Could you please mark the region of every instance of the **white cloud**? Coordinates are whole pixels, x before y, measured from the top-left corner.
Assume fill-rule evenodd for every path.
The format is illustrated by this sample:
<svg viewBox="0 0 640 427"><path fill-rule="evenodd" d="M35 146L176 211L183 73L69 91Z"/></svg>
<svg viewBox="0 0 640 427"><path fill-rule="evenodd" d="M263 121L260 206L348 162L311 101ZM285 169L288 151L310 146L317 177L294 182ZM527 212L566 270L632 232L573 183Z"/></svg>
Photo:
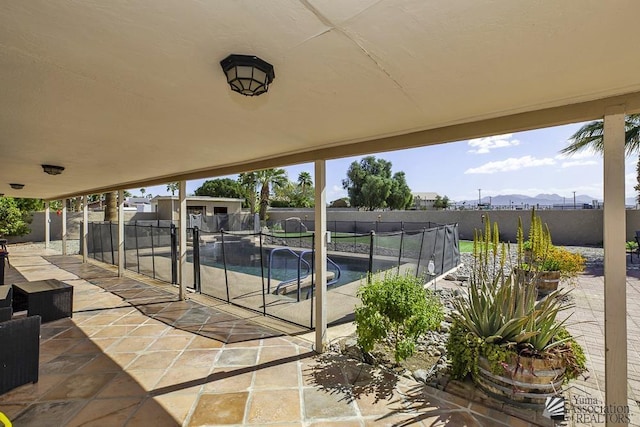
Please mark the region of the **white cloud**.
<svg viewBox="0 0 640 427"><path fill-rule="evenodd" d="M491 174L501 172L513 171L525 168L554 165L557 162L552 158L543 158L539 159L528 155L518 158L510 158L500 161L489 162L476 168L467 169L463 174Z"/></svg>
<svg viewBox="0 0 640 427"><path fill-rule="evenodd" d="M519 140L514 139L510 139L512 136L512 134L503 134L505 135L500 135L489 137L472 139L468 141L468 145L474 149L467 151L471 153L481 154L485 154L489 153L492 149L509 147L512 146L516 146L520 144Z"/></svg>
<svg viewBox="0 0 640 427"><path fill-rule="evenodd" d="M574 161L567 161L562 163L561 167L564 168L581 166L596 165L598 164L598 162L594 160L578 160Z"/></svg>

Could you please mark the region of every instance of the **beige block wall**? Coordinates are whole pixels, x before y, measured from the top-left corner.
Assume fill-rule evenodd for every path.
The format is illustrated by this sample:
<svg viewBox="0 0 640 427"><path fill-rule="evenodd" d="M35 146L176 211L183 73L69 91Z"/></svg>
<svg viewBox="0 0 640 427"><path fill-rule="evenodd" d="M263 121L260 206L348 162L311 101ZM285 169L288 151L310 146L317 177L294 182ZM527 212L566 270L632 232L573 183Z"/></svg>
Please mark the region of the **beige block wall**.
<svg viewBox="0 0 640 427"><path fill-rule="evenodd" d="M24 236L17 236L7 237L9 243L34 242L41 242L45 241L45 212L34 212L33 219L30 225L31 232ZM67 239L79 239L80 227L83 216L83 212L67 212ZM62 236L62 215L58 215L52 210L50 214L50 240L61 240ZM157 220L157 213L130 212L125 212L125 222L140 220ZM99 222L104 220L104 212L89 212L89 222Z"/></svg>
<svg viewBox="0 0 640 427"><path fill-rule="evenodd" d="M370 212L351 210L340 210L328 209L328 221L377 221L379 215L382 222L417 222L458 223L460 239L471 240L475 229L483 227L483 216L499 223L501 235L505 240L515 241L518 219L521 218L526 231L530 222L531 211L378 211ZM549 225L554 243L560 245L601 245L603 240L603 210L579 210L575 211L549 210L538 211L543 221ZM30 227L32 231L28 235L8 238L10 243L29 242L44 242L44 212L35 212ZM272 209L269 213L269 219L275 221L296 217L310 220L314 220L314 211L310 209L295 210L291 209L282 210ZM636 230L640 230L640 210L626 210L626 240L633 240ZM67 231L69 239L78 239L82 212L67 213ZM51 240L61 240L61 216L51 212ZM126 222L137 220L154 220L158 218L158 213L125 212ZM89 212L89 221L103 221L103 212Z"/></svg>
<svg viewBox="0 0 640 427"><path fill-rule="evenodd" d="M380 214L380 220L384 222L418 222L459 223L459 234L461 239L472 240L475 229L483 228L483 218L489 217L492 222L498 221L502 238L509 241L515 241L518 221L520 217L526 232L530 223L531 211L423 211L382 211L367 212L352 210L340 210L328 209L328 221L377 221ZM548 224L554 243L560 245L601 245L603 241L603 210L539 210L538 212L544 222ZM269 210L269 219L276 221L294 217L313 219L314 215L313 210L274 210ZM640 210L626 210L626 240L633 240L636 230L640 230Z"/></svg>

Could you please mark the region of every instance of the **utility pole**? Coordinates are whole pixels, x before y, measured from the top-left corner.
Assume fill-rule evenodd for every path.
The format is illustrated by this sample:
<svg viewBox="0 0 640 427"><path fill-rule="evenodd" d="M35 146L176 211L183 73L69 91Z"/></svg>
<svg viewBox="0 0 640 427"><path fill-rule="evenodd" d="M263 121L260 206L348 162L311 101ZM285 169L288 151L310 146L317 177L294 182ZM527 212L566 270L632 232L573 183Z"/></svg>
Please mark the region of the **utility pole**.
<svg viewBox="0 0 640 427"><path fill-rule="evenodd" d="M576 191L573 191L573 208L575 211L576 207Z"/></svg>
<svg viewBox="0 0 640 427"><path fill-rule="evenodd" d="M478 192L479 196L478 197L478 206L480 206L481 202L481 190L479 187Z"/></svg>

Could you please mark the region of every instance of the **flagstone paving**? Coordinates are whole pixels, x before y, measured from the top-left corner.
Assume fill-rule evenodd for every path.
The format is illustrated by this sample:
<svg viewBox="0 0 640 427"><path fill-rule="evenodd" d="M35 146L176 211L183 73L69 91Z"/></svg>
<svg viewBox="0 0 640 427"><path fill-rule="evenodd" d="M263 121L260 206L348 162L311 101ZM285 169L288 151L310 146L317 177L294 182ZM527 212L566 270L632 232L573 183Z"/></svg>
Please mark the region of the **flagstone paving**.
<svg viewBox="0 0 640 427"><path fill-rule="evenodd" d="M43 324L41 330L40 377L36 384L24 385L0 396L0 409L18 426L179 426L230 425L334 426L405 425L440 426L530 426L529 422L490 408L369 366L341 355L314 353L308 336L291 336L253 320L253 314L242 317L215 306L206 306L195 300L177 301L175 288L137 277L116 278L113 271L94 264L82 265L78 257L51 257L55 252L38 253L12 250L12 265L28 280L57 278L74 286L74 317ZM599 382L598 367L592 365L594 376Z"/></svg>

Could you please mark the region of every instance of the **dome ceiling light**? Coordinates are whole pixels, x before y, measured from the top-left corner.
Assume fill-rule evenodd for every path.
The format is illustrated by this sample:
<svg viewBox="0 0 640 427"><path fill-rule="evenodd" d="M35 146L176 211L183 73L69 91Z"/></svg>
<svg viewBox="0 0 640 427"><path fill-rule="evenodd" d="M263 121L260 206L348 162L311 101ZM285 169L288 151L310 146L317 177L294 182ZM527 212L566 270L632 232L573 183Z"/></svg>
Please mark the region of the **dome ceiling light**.
<svg viewBox="0 0 640 427"><path fill-rule="evenodd" d="M273 66L265 61L255 56L232 54L220 62L220 64L227 78L227 80L232 90L246 96L258 96L268 91L269 84L274 80L275 76Z"/></svg>

